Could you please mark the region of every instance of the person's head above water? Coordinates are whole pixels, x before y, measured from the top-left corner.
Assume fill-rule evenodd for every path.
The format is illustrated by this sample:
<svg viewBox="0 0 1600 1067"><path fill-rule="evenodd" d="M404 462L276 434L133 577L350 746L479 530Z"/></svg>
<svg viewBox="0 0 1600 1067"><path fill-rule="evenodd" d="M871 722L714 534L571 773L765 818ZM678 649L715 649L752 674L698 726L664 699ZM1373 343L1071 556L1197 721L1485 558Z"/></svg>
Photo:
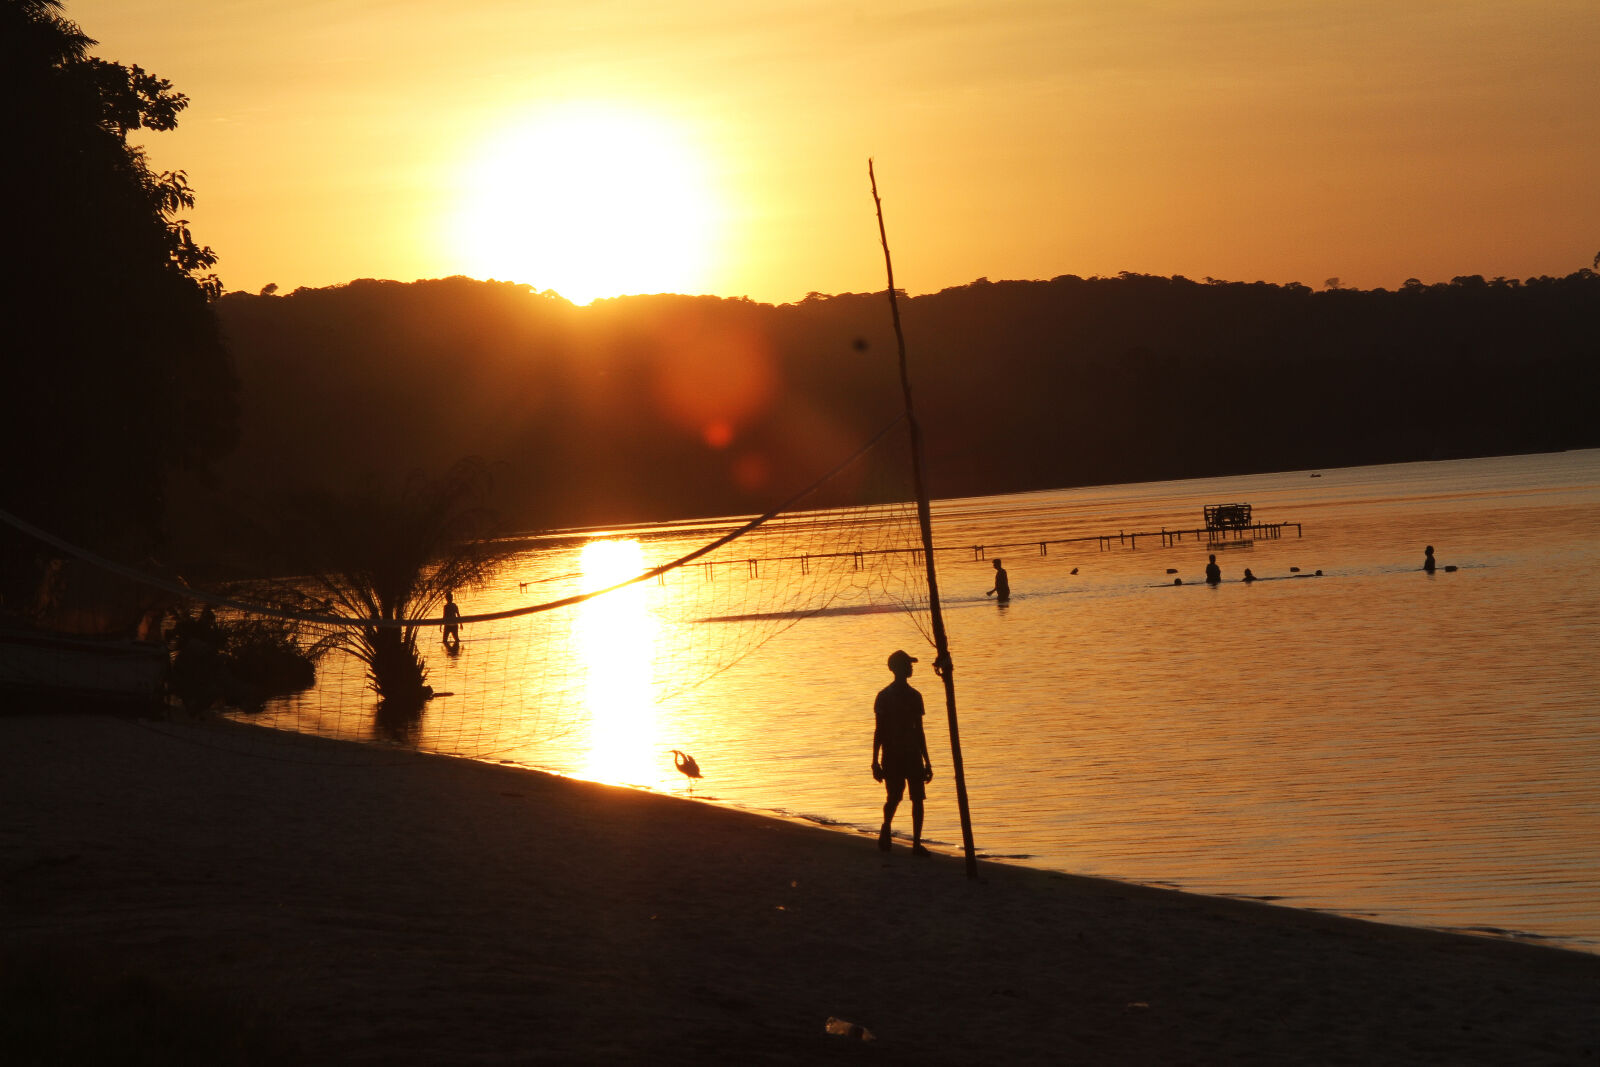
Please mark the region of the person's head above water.
<svg viewBox="0 0 1600 1067"><path fill-rule="evenodd" d="M1215 563L1216 559L1216 554L1209 554L1209 562Z"/></svg>
<svg viewBox="0 0 1600 1067"><path fill-rule="evenodd" d="M903 650L897 650L889 655L887 662L888 668L899 678L908 677L913 671L912 665L919 661Z"/></svg>
<svg viewBox="0 0 1600 1067"><path fill-rule="evenodd" d="M1429 545L1425 547L1425 555L1433 555L1434 551L1433 546Z"/></svg>
<svg viewBox="0 0 1600 1067"><path fill-rule="evenodd" d="M993 563L993 567L997 570L1001 569L1002 560L999 558L997 558L992 561Z"/></svg>

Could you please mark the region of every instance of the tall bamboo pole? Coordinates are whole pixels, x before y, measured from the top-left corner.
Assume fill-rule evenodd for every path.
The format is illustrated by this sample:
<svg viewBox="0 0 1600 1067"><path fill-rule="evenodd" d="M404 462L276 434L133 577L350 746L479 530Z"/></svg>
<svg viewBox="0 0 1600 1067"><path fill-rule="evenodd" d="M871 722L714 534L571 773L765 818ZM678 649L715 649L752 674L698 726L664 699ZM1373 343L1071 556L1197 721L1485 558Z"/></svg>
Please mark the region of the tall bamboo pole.
<svg viewBox="0 0 1600 1067"><path fill-rule="evenodd" d="M869 157L869 175L886 266L889 300L897 343L899 368L911 446L913 475L929 590L931 618L936 652L934 667L944 684L954 778L963 837L967 876L972 879L977 873L975 851L966 786L956 706L953 669L938 591L929 502L922 471L922 449L920 427L914 414L905 343L899 312L891 258L872 161Z"/></svg>

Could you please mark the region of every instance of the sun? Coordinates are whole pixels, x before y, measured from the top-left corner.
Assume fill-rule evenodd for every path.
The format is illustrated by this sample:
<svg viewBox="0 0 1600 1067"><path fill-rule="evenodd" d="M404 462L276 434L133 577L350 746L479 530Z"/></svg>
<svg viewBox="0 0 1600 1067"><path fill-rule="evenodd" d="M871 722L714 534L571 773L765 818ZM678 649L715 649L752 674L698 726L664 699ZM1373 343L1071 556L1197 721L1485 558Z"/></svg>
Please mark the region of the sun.
<svg viewBox="0 0 1600 1067"><path fill-rule="evenodd" d="M684 127L663 116L601 103L570 103L521 120L488 141L470 163L462 181L463 204L453 229L459 255L473 276L516 281L555 291L575 303L586 304L596 298L626 294L698 291L716 243L717 206L704 156Z"/></svg>

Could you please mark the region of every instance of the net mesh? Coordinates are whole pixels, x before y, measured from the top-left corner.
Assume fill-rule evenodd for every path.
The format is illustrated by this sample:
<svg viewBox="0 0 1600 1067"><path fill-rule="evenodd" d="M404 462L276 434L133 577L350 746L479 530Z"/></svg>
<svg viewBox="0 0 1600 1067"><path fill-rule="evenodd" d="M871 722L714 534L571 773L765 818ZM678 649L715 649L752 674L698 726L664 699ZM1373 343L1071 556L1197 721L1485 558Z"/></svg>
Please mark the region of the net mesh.
<svg viewBox="0 0 1600 1067"><path fill-rule="evenodd" d="M156 575L119 566L118 573L168 594L163 629L168 646L178 647L171 678L236 721L262 727L297 760L362 761L393 747L585 772L582 744L597 733L637 729L641 711L692 707L695 715L734 715L740 695L723 677L749 660L775 655L787 631L821 617L892 613L927 638L928 593L904 427L897 423L811 486L758 520L710 520L588 533L558 533L518 539L484 585L456 591L463 615L453 641L440 620L425 620L414 632L432 696L417 707L381 700L371 685L368 664L342 650L358 621L252 601L242 589L188 590ZM265 696L253 679L307 655L315 655L314 682L285 695ZM596 776L624 782L650 779L643 768L590 767ZM320 743L319 738L363 742L361 750Z"/></svg>

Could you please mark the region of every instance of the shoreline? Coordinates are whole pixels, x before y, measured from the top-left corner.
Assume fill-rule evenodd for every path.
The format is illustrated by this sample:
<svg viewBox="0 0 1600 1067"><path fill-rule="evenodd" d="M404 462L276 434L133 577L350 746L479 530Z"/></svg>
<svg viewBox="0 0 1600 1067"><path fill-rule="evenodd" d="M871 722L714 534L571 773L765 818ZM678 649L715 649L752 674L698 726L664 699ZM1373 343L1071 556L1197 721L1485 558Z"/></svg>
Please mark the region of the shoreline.
<svg viewBox="0 0 1600 1067"><path fill-rule="evenodd" d="M959 854L914 859L903 845L886 857L859 831L502 765L300 737L291 748L258 736L262 728L215 721L181 722L15 714L0 716L0 794L9 817L0 839L7 995L36 1005L5 1046L46 1050L38 1059L82 1060L101 1018L116 1030L114 1048L143 1047L167 1062L519 1063L534 1060L807 1062L861 1054L893 1062L1277 1063L1281 1062L1600 1063L1600 956L1497 937L1400 926L1238 898L1204 896L986 860L968 881ZM830 1016L871 1030L869 1045L824 1032ZM128 1018L181 1021L129 1039Z"/></svg>
<svg viewBox="0 0 1600 1067"><path fill-rule="evenodd" d="M1243 893L1208 892L1171 883L1138 881L1097 874L1082 874L1056 867L1033 864L1030 856L988 853L981 847L975 851L979 865L1001 865L1044 874L1086 879L1113 885L1178 893L1186 897L1223 902L1240 902L1332 918L1342 918L1388 927L1533 946L1600 958L1600 949L1581 948L1558 936L1501 927L1455 927L1401 922L1334 908L1294 904L1276 896L1260 896ZM634 785L609 785L523 764L495 762L489 766L505 766L532 773L588 785L600 785L755 816L801 827L836 833L853 840L876 842L876 832L866 827L818 815L807 815L720 800L714 796L687 797ZM964 862L962 844L925 837L923 842L937 855ZM902 825L894 830L895 848L910 847L910 834ZM897 822L908 822L904 809ZM474 761L469 757L440 756Z"/></svg>
<svg viewBox="0 0 1600 1067"><path fill-rule="evenodd" d="M1236 901L1324 916L1356 920L1383 926L1534 946L1600 957L1600 947L1583 947L1562 936L1497 926L1452 926L1402 922L1367 913L1294 903L1282 896L1213 892L1164 881L1138 881L1107 874L1083 874L1062 868L1033 863L1027 854L990 853L980 846L975 852L978 864L999 864L1047 874L1090 879L1111 884L1180 893L1184 896L1219 901ZM720 799L714 795L684 796L639 785L601 783L524 763L399 750L443 758L460 759L493 767L506 767L585 785L595 785L704 805L713 809L742 813L802 827L839 833L851 839L877 841L875 828L820 815L810 815ZM924 837L924 842L936 854L965 862L961 842ZM908 816L903 805L894 834L895 847L909 847ZM248 722L230 721L248 726Z"/></svg>

